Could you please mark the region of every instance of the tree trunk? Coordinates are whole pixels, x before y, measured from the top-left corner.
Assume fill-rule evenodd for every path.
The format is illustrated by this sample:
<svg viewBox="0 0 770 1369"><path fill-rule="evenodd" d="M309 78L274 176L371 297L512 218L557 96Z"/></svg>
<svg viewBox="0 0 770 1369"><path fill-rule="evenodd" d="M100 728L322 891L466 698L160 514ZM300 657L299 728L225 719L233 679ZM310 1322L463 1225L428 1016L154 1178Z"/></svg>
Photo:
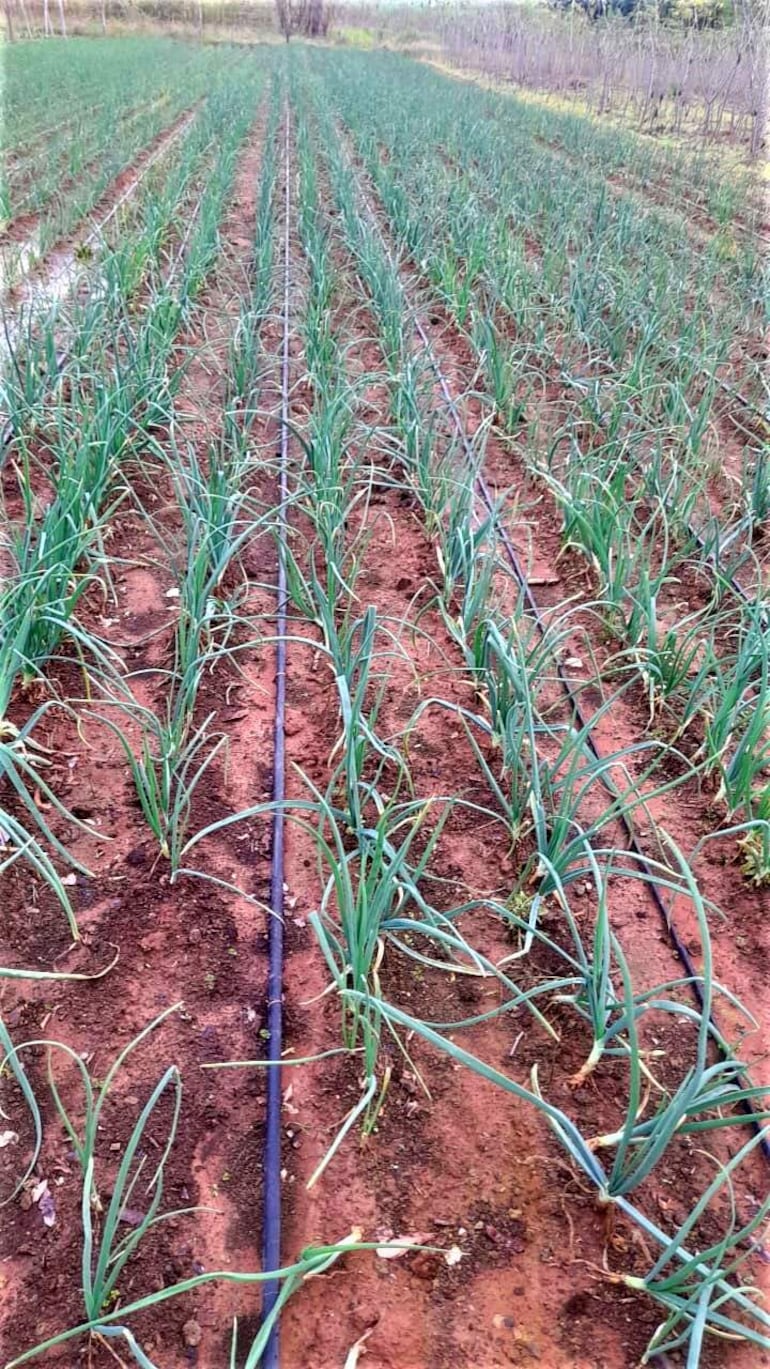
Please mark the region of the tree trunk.
<svg viewBox="0 0 770 1369"><path fill-rule="evenodd" d="M107 30L106 15L106 0L101 0L101 24L102 30L105 35Z"/></svg>
<svg viewBox="0 0 770 1369"><path fill-rule="evenodd" d="M53 29L50 17L49 4L49 0L44 0L43 7L43 22L44 34L46 37L52 35Z"/></svg>
<svg viewBox="0 0 770 1369"><path fill-rule="evenodd" d="M306 31L309 36L316 37L322 36L324 29L323 0L309 0L307 12Z"/></svg>
<svg viewBox="0 0 770 1369"><path fill-rule="evenodd" d="M67 32L64 8L64 0L58 0L58 4L60 21L61 36L65 38L67 37Z"/></svg>
<svg viewBox="0 0 770 1369"><path fill-rule="evenodd" d="M33 32L28 14L25 5L24 0L19 0L22 20L27 33L28 37L33 38Z"/></svg>
<svg viewBox="0 0 770 1369"><path fill-rule="evenodd" d="M753 118L750 148L750 156L752 161L759 159L763 148L767 130L768 118L768 98L767 85L762 73L757 86L756 99L756 106L753 112Z"/></svg>
<svg viewBox="0 0 770 1369"><path fill-rule="evenodd" d="M4 8L6 36L7 41L14 42L14 34L13 23L12 6L13 0L4 0Z"/></svg>
<svg viewBox="0 0 770 1369"><path fill-rule="evenodd" d="M284 37L287 43L289 42L292 28L292 17L290 4L290 0L275 0L275 5L279 31Z"/></svg>

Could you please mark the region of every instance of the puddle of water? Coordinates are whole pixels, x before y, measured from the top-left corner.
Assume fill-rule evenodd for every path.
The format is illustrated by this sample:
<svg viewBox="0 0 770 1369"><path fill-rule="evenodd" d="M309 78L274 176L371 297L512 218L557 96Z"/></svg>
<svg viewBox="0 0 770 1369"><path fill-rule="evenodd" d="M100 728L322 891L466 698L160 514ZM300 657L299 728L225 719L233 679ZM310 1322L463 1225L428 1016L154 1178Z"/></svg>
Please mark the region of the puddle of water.
<svg viewBox="0 0 770 1369"><path fill-rule="evenodd" d="M16 279L27 274L33 269L40 257L40 233L37 229L27 240L19 243L11 243L4 246L0 252L0 292L5 293Z"/></svg>
<svg viewBox="0 0 770 1369"><path fill-rule="evenodd" d="M197 113L197 106L173 130L169 131L153 152L131 178L116 201L78 245L52 251L46 255L43 273L33 271L39 257L40 237L38 229L26 242L10 246L8 258L2 253L2 272L0 276L0 290L7 288L9 266L13 273L10 281L19 281L19 298L10 308L0 308L0 376L12 360L13 353L20 341L29 334L35 317L52 312L74 294L79 277L87 273L91 276L89 290L92 296L104 289L104 278L86 258L98 257L98 250L103 244L104 231L126 203L132 198L141 182L153 166L188 129Z"/></svg>

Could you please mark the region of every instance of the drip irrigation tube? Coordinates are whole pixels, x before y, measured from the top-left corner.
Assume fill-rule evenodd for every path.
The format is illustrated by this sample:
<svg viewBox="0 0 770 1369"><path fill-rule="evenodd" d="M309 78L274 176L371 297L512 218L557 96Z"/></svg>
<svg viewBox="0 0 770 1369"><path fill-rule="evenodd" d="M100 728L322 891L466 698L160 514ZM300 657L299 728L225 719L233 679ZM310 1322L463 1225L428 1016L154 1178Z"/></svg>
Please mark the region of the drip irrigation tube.
<svg viewBox="0 0 770 1369"><path fill-rule="evenodd" d="M648 860L639 844L633 825L627 813L620 807L619 814L629 848L646 876L645 885L660 917L670 943L691 982L691 988L701 1013L706 1005L696 967L674 924L669 907L663 897ZM527 608L541 635L546 638L547 627L526 575L487 483L482 474L476 473L476 491L491 518L510 566L521 588ZM414 305L410 303L409 308L415 326L440 389L467 460L474 467L475 457L456 403L436 356L431 342ZM595 759L603 760L575 693L559 661L555 659L557 676L564 695ZM357 176L359 194L391 265L395 270L395 263L376 215ZM762 1135L764 1129L749 1100L742 1100L741 1108L755 1132ZM618 792L603 767L600 774L604 787L612 800L618 800ZM721 1042L722 1037L712 1011L709 1016L720 1052L725 1055ZM765 1160L770 1162L770 1142L764 1134L759 1144ZM740 1076L736 1081L740 1088L746 1087L745 1082ZM742 595L746 592L736 585L736 591Z"/></svg>
<svg viewBox="0 0 770 1369"><path fill-rule="evenodd" d="M721 548L716 546L714 550L709 550L708 543L701 533L690 526L688 528L690 535L698 547L711 571L712 578L719 585L729 590L745 606L757 605L758 596L752 596L736 578L735 574L729 571L721 569L718 562Z"/></svg>
<svg viewBox="0 0 770 1369"><path fill-rule="evenodd" d="M716 537L714 549L710 550L706 537L689 520L683 519L683 526L689 539L697 546L709 567L713 578L729 590L746 606L756 603L756 597L752 597L737 580L734 573L722 570L719 565L719 559L722 549L726 547L740 535L751 530L751 523L744 519L734 522L728 531L730 535L729 540L721 541ZM559 378L574 388L586 389L581 383L567 368L563 360L549 348L549 354L552 360L559 368ZM763 417L762 411L755 406L738 391L733 390L718 378L708 374L707 378L759 415ZM670 505L666 501L665 506L668 512ZM603 426L602 419L599 426Z"/></svg>
<svg viewBox="0 0 770 1369"><path fill-rule="evenodd" d="M713 577L717 579L745 605L751 605L756 601L736 579L734 574L721 571L717 561L721 548L719 544L714 551L709 551L707 541L691 522L685 521L684 526L688 536L697 546L710 566ZM760 408L741 391L710 372L703 370L702 374L732 399L736 401L745 409L761 419L767 424L768 420L768 410ZM552 348L548 348L548 354L552 362L558 367L560 380L571 386L587 392L588 386L570 371L562 358L555 353ZM494 206L494 197L487 194L481 194L480 198ZM372 214L371 207L367 203L367 211ZM740 533L740 525L736 531Z"/></svg>
<svg viewBox="0 0 770 1369"><path fill-rule="evenodd" d="M628 846L646 876L645 885L658 913L670 942L691 983L690 987L701 1012L705 1009L705 1000L697 969L674 924L669 907L662 895L652 869L638 841L633 824L627 812L619 805L618 812ZM546 637L547 627L524 570L484 477L479 473L476 478L477 491L490 516L510 566L521 588L528 610L542 637ZM473 453L456 405L421 322L415 314L415 323L442 391L467 458L473 462ZM559 660L555 657L556 673L565 698L594 758L601 763L603 758L571 684ZM764 1131L763 1124L757 1118L749 1100L743 1100L742 1108L750 1125L760 1134ZM612 800L618 800L619 794L603 765L599 773L605 789ZM722 1037L713 1013L709 1010L709 1020L715 1031L718 1049L727 1056L721 1044ZM764 1136L760 1144L765 1159L770 1163L770 1141ZM738 1087L745 1087L745 1082L741 1079Z"/></svg>
<svg viewBox="0 0 770 1369"><path fill-rule="evenodd" d="M281 1080L284 903L285 771L285 723L288 595L287 590L286 548L289 442L289 395L290 211L291 207L290 172L289 109L285 113L285 163L283 307L283 327L281 379L280 498L278 515L279 537L278 550L276 676L273 775L273 802L267 1000L268 1053L266 1118L263 1175L264 1184L262 1266L266 1272L281 1268ZM277 1369L280 1362L279 1331L277 1321L271 1330L261 1362L265 1369ZM264 1322L274 1308L280 1292L278 1280L268 1280L263 1287L262 1314Z"/></svg>

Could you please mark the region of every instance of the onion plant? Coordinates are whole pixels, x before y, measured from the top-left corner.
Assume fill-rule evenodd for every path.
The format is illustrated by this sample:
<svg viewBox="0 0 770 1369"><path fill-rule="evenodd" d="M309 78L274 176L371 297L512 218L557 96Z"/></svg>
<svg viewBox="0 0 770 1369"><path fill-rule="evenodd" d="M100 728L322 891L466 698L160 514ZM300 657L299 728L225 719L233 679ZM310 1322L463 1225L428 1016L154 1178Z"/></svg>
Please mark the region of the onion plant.
<svg viewBox="0 0 770 1369"><path fill-rule="evenodd" d="M670 226L645 213L642 224L628 203L611 204L601 179L591 185L592 213L606 235L602 263L586 252L578 223L584 221L586 188L559 172L525 181L510 174L496 120L468 121L461 144L445 91L436 90L437 108L429 116L416 89L400 88L399 104L371 98L352 60L343 90L315 63L310 91L334 163L342 165L332 107L347 121L351 141L373 183L394 236L426 281L458 280L458 291L443 289L451 313L462 328L468 302L461 296L479 253L485 259L471 302L471 317L483 321L470 336L480 362L488 360L491 327L514 338L525 369L540 388L540 410L554 412L558 429L575 435L590 424L590 462L596 482L592 497L586 501L584 444L566 480L563 468L550 470L570 508L582 499L583 541L597 560L628 640L635 643L646 624L649 606L671 569L663 561L656 584L648 572L662 534L691 546L688 529L697 505L703 504L703 455L719 385L713 379L727 360L733 323L716 283L724 264L711 255L705 273L687 245L671 236ZM608 458L613 451L633 454L621 499L611 495L607 471L594 470L603 443ZM545 389L547 377L541 357L569 390L550 399ZM632 487L656 500L651 515L637 499L632 519L626 508ZM355 176L338 176L340 201L356 196ZM507 375L494 365L486 384L499 397ZM535 437L534 447L553 441L548 426ZM690 278L687 301L681 300L684 278ZM532 467L543 470L535 452Z"/></svg>
<svg viewBox="0 0 770 1369"><path fill-rule="evenodd" d="M4 813L2 869L23 857L54 890L75 931L74 913L51 855L70 860L34 799L37 790L63 818L74 821L41 775L45 753L32 734L49 705L37 710L21 730L7 716L15 680L45 679L45 667L62 642L73 646L83 662L88 695L96 678L125 710L128 702L118 657L78 623L79 604L90 590L111 591L104 532L125 497L124 461L140 447L151 423L168 419L179 374L169 369L171 350L180 324L213 261L217 246L217 225L233 179L235 150L245 134L263 78L258 73L247 101L237 83L216 88L199 126L193 126L156 199L143 185L133 208L134 226L111 252L105 242L100 248L101 285L82 300L78 293L58 310L46 312L44 299L27 318L23 335L11 347L4 387L17 440L14 457L23 505L23 520L9 526L7 552L13 565L0 601L0 671L3 681L2 774L23 805L24 815ZM222 655L232 631L232 608L217 596L225 570L253 528L233 487L243 475L243 450L236 447L237 472L212 459L205 476L192 459L183 475L188 532L188 564L177 636L179 695L166 720L153 719L154 743L146 735L137 755L128 747L143 809L158 830L160 848L176 852L189 809L191 792L211 758L200 755L206 728L191 732L179 716L192 707L205 655ZM213 139L217 133L221 152L203 190L201 209L189 238L178 279L162 278L168 229ZM52 440L56 459L43 464L24 432L38 426ZM268 176L262 212L263 239L272 200L272 183ZM140 277L148 283L148 297L139 307L135 296ZM42 480L51 492L43 503L36 494ZM62 361L60 338L72 338ZM61 370L61 384L50 389L50 380Z"/></svg>
<svg viewBox="0 0 770 1369"><path fill-rule="evenodd" d="M570 1116L543 1098L534 1069L529 1089L467 1051L454 1040L382 998L376 1005L383 1022L421 1038L455 1062L532 1107L546 1119L574 1167L593 1185L600 1201L627 1217L643 1236L661 1249L646 1277L609 1273L607 1278L646 1293L665 1308L666 1319L654 1334L645 1356L651 1360L674 1330L677 1335L673 1345L686 1347L692 1369L697 1369L705 1335L728 1335L766 1349L770 1344L770 1320L753 1289L735 1282L733 1276L751 1251L746 1243L768 1215L770 1199L746 1222L731 1220L720 1238L704 1249L687 1248L699 1219L710 1202L725 1192L732 1202L731 1175L757 1146L770 1129L748 1141L705 1191L683 1223L671 1234L661 1229L623 1195L611 1191L609 1177ZM362 996L350 989L347 997L362 1002Z"/></svg>
<svg viewBox="0 0 770 1369"><path fill-rule="evenodd" d="M211 459L205 476L192 458L190 466L180 471L178 491L186 536L178 588L178 614L174 638L174 652L164 712L156 713L131 700L114 700L128 720L141 729L138 750L130 734L113 719L104 719L118 736L126 755L142 811L158 843L161 855L170 861L173 876L178 872L195 789L227 739L212 737L213 713L197 726L193 718L204 673L226 660L234 661L253 639L254 630L231 597L222 593L222 580L244 546L262 530L273 525L273 510L258 514L248 509L241 489L239 468L227 470Z"/></svg>
<svg viewBox="0 0 770 1369"><path fill-rule="evenodd" d="M0 810L0 877L20 859L25 860L56 896L65 914L73 937L79 938L77 922L64 880L55 863L55 857L87 877L91 872L57 837L45 815L44 805L50 806L55 814L94 837L94 830L74 815L60 800L45 778L45 769L50 763L50 753L33 735L40 721L54 704L50 700L41 705L20 729L6 719L0 720L0 776L20 807L21 818L4 803Z"/></svg>
<svg viewBox="0 0 770 1369"><path fill-rule="evenodd" d="M705 737L693 769L712 773L756 879L768 871L766 606L750 604L729 622L721 605L673 622L662 604L694 542L686 529L704 506L703 465L730 325L715 255L699 263L653 211L640 217L609 193L589 148L585 178L570 177L548 151L523 142L526 175L512 174L501 128L532 132L521 111L481 120L474 93L459 95L457 128L443 84L392 62L396 94L370 89L356 55L310 53L286 59L297 116L299 234L305 261L300 329L311 394L290 501L303 519L285 554L297 639L318 641L336 687L337 729L322 786L301 775L307 794L284 805L315 845L322 895L310 918L341 1008L341 1044L362 1073L361 1092L312 1178L314 1183L357 1122L372 1132L391 1081L387 1044L416 1054L422 1041L537 1111L603 1206L628 1218L647 1253L644 1277L612 1269L609 1278L652 1297L663 1317L645 1357L683 1349L695 1367L707 1335L738 1336L767 1349L770 1318L738 1271L767 1212L741 1216L733 1178L761 1137L724 1162L679 1226L666 1232L645 1215L645 1183L683 1137L723 1136L747 1101L770 1115L765 1091L749 1082L711 1019L716 997L745 1010L714 977L706 905L688 864L660 833L661 858L647 861L622 848L619 823L681 781L654 774L674 746L646 739L600 759L590 733L618 699L608 696L585 724L555 695L556 661L575 624L563 609L542 638L495 547L501 508L480 513L475 488L491 423L512 435L535 395L547 418L532 415L525 460L562 509L565 537L593 562L600 595L587 611L605 615L622 643L610 666L646 683L652 721L664 706L678 736L702 719ZM11 542L16 568L1 617L5 717L16 677L43 672L60 642L72 643L101 679L116 664L104 646L87 641L76 614L85 592L110 583L103 528L126 494L125 458L162 450L172 479L182 535L160 538L179 591L165 709L158 715L115 691L122 722L107 721L122 743L144 816L177 879L190 852L231 825L268 816L275 806L262 803L191 832L194 791L225 743L197 713L203 673L255 640L244 588L233 588L245 543L278 522L251 497L251 418L259 404L260 330L271 309L279 85L273 88L250 279L238 305L218 434L204 452L177 443L178 336L218 255L218 226L260 80L242 104L224 79L173 164L168 198L138 202L124 248L100 252L99 281L53 406L30 370L41 361L54 374L56 329L48 321L12 359L9 409L57 432L51 503L41 513L29 493L44 473L23 440L16 449L26 513ZM85 1331L118 1338L139 1365L151 1365L127 1322L134 1312L201 1285L207 1275L111 1310L110 1301L137 1245L161 1218L163 1174L179 1122L180 1078L170 1065L134 1122L109 1203L100 1201L96 1176L99 1120L118 1070L165 1013L122 1052L98 1089L73 1049L44 1041L79 1070L86 1119L80 1128L51 1076L54 1103L82 1170L84 1322L13 1361L18 1364ZM365 600L363 575L380 484L409 489L437 556L434 604L474 694L470 706L425 697L400 736L385 733L385 701L396 670L408 669L403 623L389 621ZM473 1057L456 1039L465 1028L520 1009L553 1041L564 1016L586 1040L586 1060L569 1081L578 1090L601 1066L612 1071L613 1129L592 1137L543 1095L535 1068L527 1085ZM629 877L690 900L700 934L698 975L638 990L612 925L610 895ZM524 847L509 900L473 898L449 908L437 868L443 835L461 805ZM485 417L468 449L455 438L414 323L424 285L467 338ZM46 755L33 735L41 709L22 730L3 724L0 764L25 812L6 865L23 856L52 884L59 878L46 846L67 857L33 799L36 786L63 819L71 816L37 778ZM408 741L430 707L459 718L487 803L415 794ZM493 1008L457 1022L431 1023L391 1002L388 960L399 954L426 968L492 980L500 996ZM339 323L358 280L368 296L382 366L363 373ZM655 1028L662 1020L690 1052L680 1075L658 1079ZM517 946L493 961L463 929L483 911ZM343 1246L308 1252L287 1270L276 1313L304 1275L326 1269ZM146 1135L168 1097L172 1118L153 1173L144 1175ZM147 1178L148 1205L141 1227L120 1238L119 1211ZM391 430L376 433L362 414L373 386L388 394ZM395 242L391 253L361 195L360 159ZM728 269L746 323L753 309L754 272ZM201 198L169 273L167 249L194 192ZM740 526L705 550L723 568L747 530ZM2 1049L30 1107L20 1055L0 1025ZM572 907L576 882L591 881L591 924ZM331 216L319 182L327 173L339 215ZM706 1207L720 1218L720 1235L703 1235ZM263 1327L246 1360L257 1364L267 1331ZM603 253L585 247L585 214ZM762 509L761 470L748 501ZM348 76L323 97L333 68ZM557 970L538 974L540 951Z"/></svg>
<svg viewBox="0 0 770 1369"><path fill-rule="evenodd" d="M126 1326L99 1327L101 1317L110 1310L117 1286L131 1257L148 1232L159 1222L181 1213L161 1213L164 1174L178 1129L181 1100L181 1082L177 1068L171 1064L162 1074L139 1113L120 1157L117 1175L110 1188L109 1202L102 1196L103 1186L98 1177L98 1142L104 1110L109 1101L115 1080L129 1057L160 1023L178 1009L178 1004L162 1013L138 1034L117 1057L97 1088L79 1052L55 1040L27 1041L13 1047L14 1058L32 1047L45 1046L49 1057L48 1080L56 1110L69 1140L82 1176L81 1220L83 1225L82 1290L86 1320L103 1335L121 1337L133 1352L136 1343ZM81 1122L63 1102L53 1067L53 1054L60 1054L77 1069L82 1090L83 1115ZM164 1142L149 1164L147 1147L150 1127L158 1129L157 1111L168 1094L173 1104ZM120 1226L121 1213L139 1191L146 1195L146 1209L139 1223L123 1236Z"/></svg>
<svg viewBox="0 0 770 1369"><path fill-rule="evenodd" d="M177 1003L157 1016L118 1055L100 1082L93 1080L81 1055L64 1042L48 1039L26 1041L14 1046L0 1020L1 1070L13 1069L34 1117L37 1151L42 1139L41 1113L21 1065L21 1053L44 1046L49 1056L48 1080L55 1109L69 1141L80 1172L82 1240L81 1279L84 1320L13 1357L7 1369L13 1369L81 1336L96 1336L119 1345L141 1369L158 1369L131 1328L130 1321L137 1314L217 1280L247 1286L278 1278L282 1284L280 1300L272 1318L262 1327L248 1356L251 1364L259 1363L259 1350L289 1296L300 1286L304 1278L327 1269L343 1252L362 1247L355 1234L336 1245L306 1248L295 1262L278 1271L250 1272L227 1270L207 1272L126 1301L120 1298L120 1282L143 1241L160 1223L202 1210L196 1207L162 1211L165 1174L180 1124L182 1085L178 1067L172 1064L163 1069L138 1113L116 1162L117 1174L100 1176L99 1137L114 1088L130 1056L145 1043L151 1033L183 1005ZM82 1114L79 1118L63 1100L53 1064L58 1055L75 1068L82 1090ZM123 1235L120 1215L143 1195L141 1220ZM161 1113L170 1111L164 1122Z"/></svg>

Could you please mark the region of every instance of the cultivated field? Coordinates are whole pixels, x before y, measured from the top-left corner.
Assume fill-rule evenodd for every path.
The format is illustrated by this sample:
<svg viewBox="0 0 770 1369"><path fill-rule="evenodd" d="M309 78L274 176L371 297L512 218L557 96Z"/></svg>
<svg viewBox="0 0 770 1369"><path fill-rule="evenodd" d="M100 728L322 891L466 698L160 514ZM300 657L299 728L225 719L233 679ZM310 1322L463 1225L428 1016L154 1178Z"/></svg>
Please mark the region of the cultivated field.
<svg viewBox="0 0 770 1369"><path fill-rule="evenodd" d="M5 54L0 621L0 1361L58 1365L425 1369L626 1369L638 1365L755 1369L770 1362L767 1042L770 1037L770 678L765 246L762 196L742 165L458 80L395 54L297 45L210 48L155 38L15 43Z"/></svg>

